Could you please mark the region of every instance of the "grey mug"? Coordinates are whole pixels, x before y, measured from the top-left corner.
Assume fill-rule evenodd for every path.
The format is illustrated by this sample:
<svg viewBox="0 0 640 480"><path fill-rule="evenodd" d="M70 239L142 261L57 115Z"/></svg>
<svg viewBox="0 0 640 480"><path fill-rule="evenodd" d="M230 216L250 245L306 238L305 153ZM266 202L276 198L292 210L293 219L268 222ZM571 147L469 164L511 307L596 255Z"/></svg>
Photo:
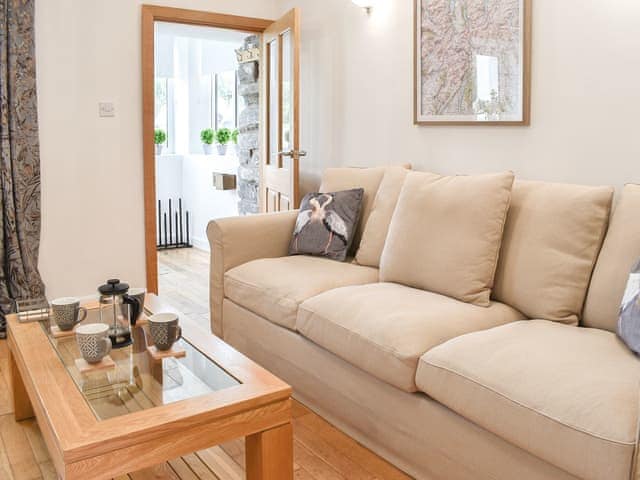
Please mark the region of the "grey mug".
<svg viewBox="0 0 640 480"><path fill-rule="evenodd" d="M71 331L75 326L86 318L87 312L85 308L80 306L80 299L73 297L62 297L52 301L52 308L54 321L60 330L65 331Z"/></svg>
<svg viewBox="0 0 640 480"><path fill-rule="evenodd" d="M154 344L158 350L165 351L170 350L174 343L182 337L182 333L181 328L178 324L179 320L178 316L172 313L159 313L149 317L149 331Z"/></svg>
<svg viewBox="0 0 640 480"><path fill-rule="evenodd" d="M111 352L112 347L112 343L108 335L109 325L100 323L93 323L79 326L76 330L76 338L79 350L84 360L91 364L100 362L103 358Z"/></svg>
<svg viewBox="0 0 640 480"><path fill-rule="evenodd" d="M138 320L142 314L144 310L144 306L146 294L146 289L142 288L129 288L128 295L138 300L140 307L138 318L134 320Z"/></svg>

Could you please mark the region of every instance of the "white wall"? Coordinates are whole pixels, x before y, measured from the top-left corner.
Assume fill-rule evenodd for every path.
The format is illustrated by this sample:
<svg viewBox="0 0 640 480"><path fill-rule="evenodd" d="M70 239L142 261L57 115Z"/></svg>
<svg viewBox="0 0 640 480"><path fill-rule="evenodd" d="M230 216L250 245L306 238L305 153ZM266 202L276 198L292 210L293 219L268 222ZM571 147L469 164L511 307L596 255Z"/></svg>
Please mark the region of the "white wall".
<svg viewBox="0 0 640 480"><path fill-rule="evenodd" d="M230 145L226 156L197 154L179 155L166 155L156 156L156 198L162 201L163 214L168 207L168 200L172 199L174 210L179 198L182 198L184 211L189 211L189 230L190 240L194 246L203 250L209 251L209 244L206 235L206 230L209 220L238 215L238 197L237 190L216 190L213 186L213 172L236 174L238 167L238 160L234 150L234 146ZM182 235L186 242L186 230L185 230ZM186 212L183 225L186 228ZM164 241L164 232L161 240Z"/></svg>
<svg viewBox="0 0 640 480"><path fill-rule="evenodd" d="M135 285L145 285L143 209L140 14L141 0L37 0L36 5L36 27L37 73L42 169L42 203L43 217L40 268L50 298L71 294L82 296L92 294L106 278L116 276ZM274 18L279 11L272 0L153 0L156 4L268 18ZM98 118L98 101L115 102L116 118Z"/></svg>
<svg viewBox="0 0 640 480"><path fill-rule="evenodd" d="M171 154L167 155L155 155L156 181L156 201L160 199L163 203L169 199L176 200L182 196L183 190L183 171L184 159L183 155Z"/></svg>
<svg viewBox="0 0 640 480"><path fill-rule="evenodd" d="M640 20L640 3L636 0L534 0L532 127L417 127L412 125L412 0L387 0L368 17L348 0L154 0L157 4L274 18L294 4L302 8L302 147L311 153L302 162L304 189L317 185L320 170L332 165L370 165L411 161L419 169L466 173L513 169L520 177L561 181L616 184L640 180L636 167L640 154L640 54L640 36L636 31ZM37 0L36 5L36 31L43 190L43 228L40 266L50 297L66 294L89 294L108 276L118 275L136 285L145 283L142 174L140 47L140 0ZM97 101L114 101L117 115L114 119L97 118Z"/></svg>
<svg viewBox="0 0 640 480"><path fill-rule="evenodd" d="M234 147L230 145L228 154L224 157L216 155L189 155L184 157L182 184L184 205L190 210L192 242L195 247L209 251L209 246L206 234L206 230L209 220L238 215L238 199L237 190L216 190L213 186L213 172L237 174L238 159L231 151Z"/></svg>
<svg viewBox="0 0 640 480"><path fill-rule="evenodd" d="M618 186L629 181L640 181L640 90L638 82L640 75L640 3L636 0L533 0L532 121L531 127L434 127L414 126L412 122L413 88L412 76L413 36L412 0L381 0L369 18L349 0L279 0L282 11L293 6L300 6L302 15L302 148L309 151L309 156L302 161L303 189L316 188L321 170L332 165L375 165L387 163L412 162L417 169L428 169L443 173L473 173L512 169L521 178L595 184L606 183Z"/></svg>

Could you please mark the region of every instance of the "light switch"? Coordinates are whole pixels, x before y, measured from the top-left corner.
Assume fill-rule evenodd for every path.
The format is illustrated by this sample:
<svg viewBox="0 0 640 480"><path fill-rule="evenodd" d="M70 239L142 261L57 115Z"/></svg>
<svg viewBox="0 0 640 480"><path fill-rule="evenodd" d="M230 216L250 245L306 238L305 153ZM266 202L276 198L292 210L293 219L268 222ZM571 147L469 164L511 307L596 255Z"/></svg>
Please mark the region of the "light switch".
<svg viewBox="0 0 640 480"><path fill-rule="evenodd" d="M115 115L115 107L113 103L111 102L100 102L99 105L99 116L102 117L114 117Z"/></svg>

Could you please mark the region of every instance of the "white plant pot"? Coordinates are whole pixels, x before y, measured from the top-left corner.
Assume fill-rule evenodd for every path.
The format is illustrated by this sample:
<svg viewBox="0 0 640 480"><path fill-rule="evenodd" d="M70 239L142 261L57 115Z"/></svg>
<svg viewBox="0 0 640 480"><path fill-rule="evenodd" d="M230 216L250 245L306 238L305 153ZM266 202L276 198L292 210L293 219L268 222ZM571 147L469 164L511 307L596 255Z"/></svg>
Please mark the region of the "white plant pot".
<svg viewBox="0 0 640 480"><path fill-rule="evenodd" d="M155 147L155 152L157 156L162 155L163 147L165 147L161 144L156 144Z"/></svg>
<svg viewBox="0 0 640 480"><path fill-rule="evenodd" d="M213 148L211 144L203 144L203 150L205 155L211 155L213 152Z"/></svg>
<svg viewBox="0 0 640 480"><path fill-rule="evenodd" d="M228 146L227 144L216 144L218 155L223 156L224 156L227 154L227 150Z"/></svg>

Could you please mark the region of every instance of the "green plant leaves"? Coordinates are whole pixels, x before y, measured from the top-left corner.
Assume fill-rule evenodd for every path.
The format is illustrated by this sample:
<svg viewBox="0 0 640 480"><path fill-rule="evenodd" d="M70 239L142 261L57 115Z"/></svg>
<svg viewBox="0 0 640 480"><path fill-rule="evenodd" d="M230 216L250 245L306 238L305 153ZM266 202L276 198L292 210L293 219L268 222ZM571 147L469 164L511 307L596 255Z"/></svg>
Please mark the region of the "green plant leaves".
<svg viewBox="0 0 640 480"><path fill-rule="evenodd" d="M226 144L231 140L232 134L231 130L227 128L219 128L215 133L216 142L223 145Z"/></svg>
<svg viewBox="0 0 640 480"><path fill-rule="evenodd" d="M154 141L156 145L165 143L167 139L167 136L165 131L161 129L155 129L154 134Z"/></svg>
<svg viewBox="0 0 640 480"><path fill-rule="evenodd" d="M201 141L205 144L210 145L213 143L215 134L214 130L210 128L201 131L200 134Z"/></svg>

